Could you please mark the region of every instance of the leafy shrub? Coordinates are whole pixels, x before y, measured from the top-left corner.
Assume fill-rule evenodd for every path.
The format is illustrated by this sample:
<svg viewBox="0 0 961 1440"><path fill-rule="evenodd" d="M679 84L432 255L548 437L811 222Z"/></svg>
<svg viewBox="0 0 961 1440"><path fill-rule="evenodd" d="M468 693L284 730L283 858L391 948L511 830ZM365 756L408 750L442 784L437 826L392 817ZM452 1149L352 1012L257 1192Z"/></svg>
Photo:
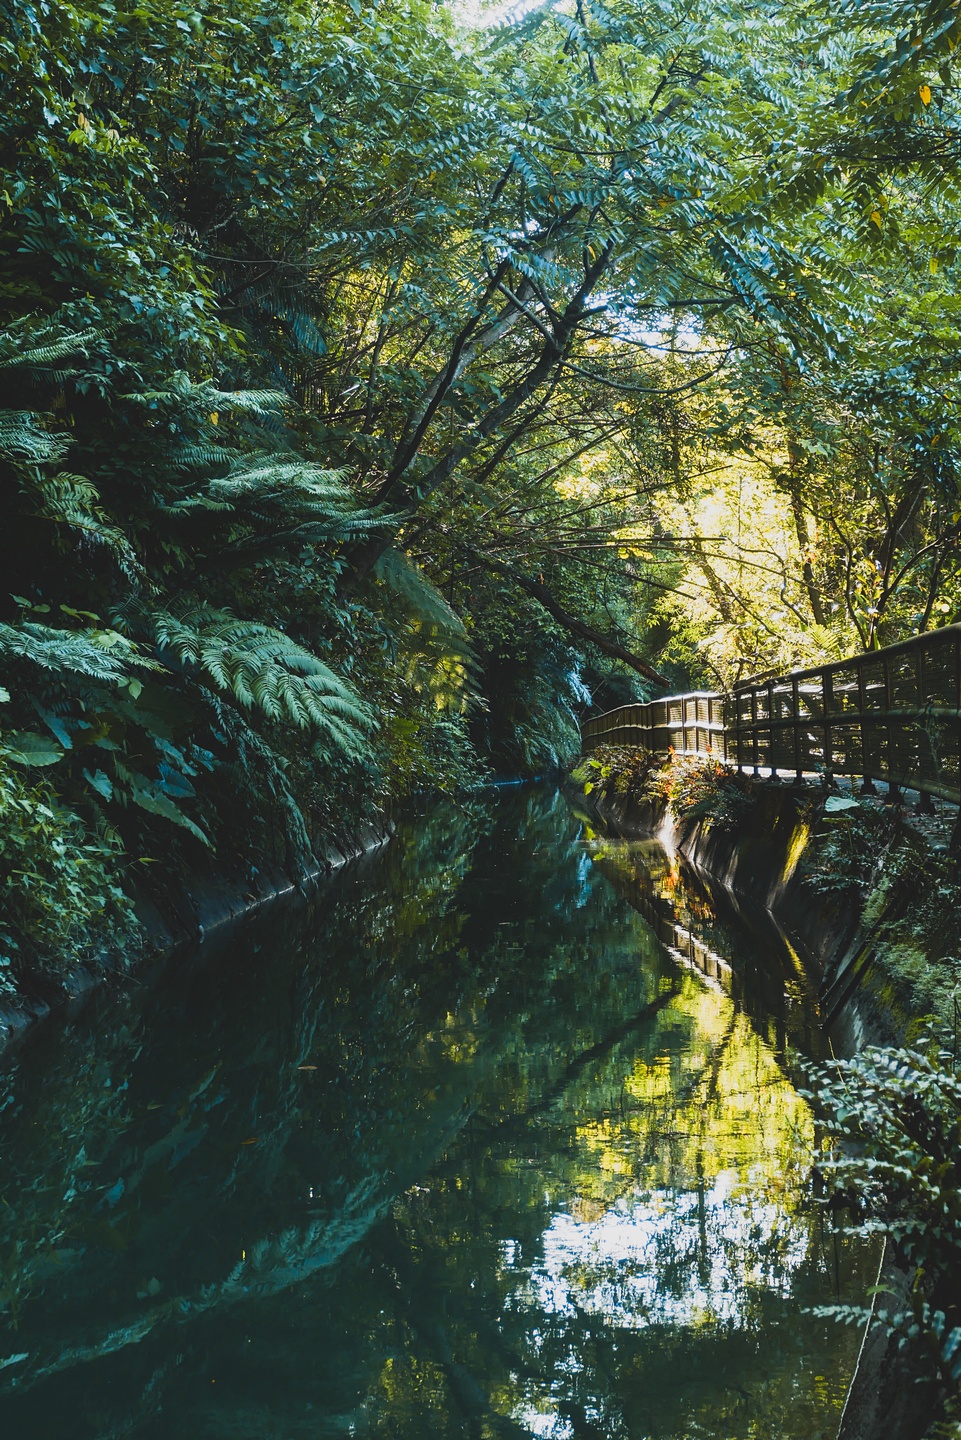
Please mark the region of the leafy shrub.
<svg viewBox="0 0 961 1440"><path fill-rule="evenodd" d="M834 814L826 814L815 840L804 860L803 867L808 886L817 893L835 896L868 893L876 883L886 859L890 854L897 830L896 819L883 807L863 802ZM903 831L900 840L905 852L900 858L902 869L918 848L912 836Z"/></svg>
<svg viewBox="0 0 961 1440"><path fill-rule="evenodd" d="M823 1189L819 1202L833 1208L848 1206L852 1217L848 1230L861 1235L882 1235L889 1241L898 1262L916 1273L908 1309L893 1312L880 1308L875 1315L910 1353L924 1375L937 1384L948 1412L961 1393L961 1070L957 1059L956 1036L943 1036L909 1049L869 1047L856 1057L815 1071L809 1097L818 1104L829 1140L829 1151L816 1169ZM825 1308L823 1313L848 1322L866 1319L867 1311L847 1306Z"/></svg>
<svg viewBox="0 0 961 1440"><path fill-rule="evenodd" d="M64 806L47 783L29 784L6 746L0 742L0 971L0 995L16 993L15 978L25 965L46 962L56 954L58 969L65 969L99 949L129 940L136 928L132 908L121 887L121 843L107 828L92 830L78 815Z"/></svg>
<svg viewBox="0 0 961 1440"><path fill-rule="evenodd" d="M752 783L732 767L718 760L697 756L680 755L671 750L666 764L652 778L675 816L680 819L706 819L719 828L732 828L753 804Z"/></svg>
<svg viewBox="0 0 961 1440"><path fill-rule="evenodd" d="M606 797L615 794L644 798L654 758L640 747L603 745L598 747L589 755L582 758L572 772L572 778L583 787L587 795L595 791Z"/></svg>
<svg viewBox="0 0 961 1440"><path fill-rule="evenodd" d="M606 797L616 794L629 796L636 801L665 804L680 819L706 818L719 827L733 827L753 804L752 783L731 767L710 758L682 755L670 750L667 760L657 765L659 757L638 747L622 746L601 746L581 761L571 774L589 795L594 789Z"/></svg>

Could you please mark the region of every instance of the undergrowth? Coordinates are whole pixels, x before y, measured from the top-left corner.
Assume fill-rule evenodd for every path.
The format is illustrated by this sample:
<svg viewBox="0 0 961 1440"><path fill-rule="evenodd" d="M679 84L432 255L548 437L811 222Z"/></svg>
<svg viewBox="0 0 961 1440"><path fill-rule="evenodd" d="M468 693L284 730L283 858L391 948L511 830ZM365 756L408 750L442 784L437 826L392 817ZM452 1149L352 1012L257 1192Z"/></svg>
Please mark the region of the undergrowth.
<svg viewBox="0 0 961 1440"><path fill-rule="evenodd" d="M958 1036L952 1028L924 1034L911 1048L869 1047L856 1056L813 1071L809 1098L817 1105L827 1137L827 1149L814 1174L817 1203L847 1213L847 1233L886 1238L896 1262L913 1273L913 1286L904 1307L891 1308L880 1294L873 1322L885 1328L925 1388L918 1396L936 1424L928 1439L955 1435L961 1397L961 1066L958 1059ZM831 1305L819 1312L843 1323L865 1324L869 1312L860 1306Z"/></svg>
<svg viewBox="0 0 961 1440"><path fill-rule="evenodd" d="M594 792L605 799L621 795L638 804L648 803L668 808L678 820L703 819L719 829L734 828L752 807L756 797L756 782L720 760L670 751L665 761L636 747L601 746L580 762L571 774L588 795Z"/></svg>
<svg viewBox="0 0 961 1440"><path fill-rule="evenodd" d="M898 823L891 810L868 802L843 802L850 807L836 812L826 809L817 832L802 862L802 870L807 886L817 894L841 898L867 895L879 881L883 869L889 876L908 870L920 861L923 841Z"/></svg>
<svg viewBox="0 0 961 1440"><path fill-rule="evenodd" d="M17 993L17 979L28 969L46 969L54 955L61 969L130 940L136 929L132 906L122 887L122 847L119 838L104 825L93 827L59 801L47 783L26 781L0 745L0 1000Z"/></svg>

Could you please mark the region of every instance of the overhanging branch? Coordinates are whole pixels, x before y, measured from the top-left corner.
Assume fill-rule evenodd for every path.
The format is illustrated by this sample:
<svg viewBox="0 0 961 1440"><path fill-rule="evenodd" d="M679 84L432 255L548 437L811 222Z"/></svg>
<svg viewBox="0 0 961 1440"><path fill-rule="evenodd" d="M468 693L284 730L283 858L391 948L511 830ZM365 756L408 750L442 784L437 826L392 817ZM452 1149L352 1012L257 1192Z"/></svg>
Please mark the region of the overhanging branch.
<svg viewBox="0 0 961 1440"><path fill-rule="evenodd" d="M593 645L612 658L620 661L651 682L665 689L671 688L671 682L654 670L646 661L564 609L545 585L511 566L475 550L473 555L483 567L502 574L539 603L561 625L573 634Z"/></svg>

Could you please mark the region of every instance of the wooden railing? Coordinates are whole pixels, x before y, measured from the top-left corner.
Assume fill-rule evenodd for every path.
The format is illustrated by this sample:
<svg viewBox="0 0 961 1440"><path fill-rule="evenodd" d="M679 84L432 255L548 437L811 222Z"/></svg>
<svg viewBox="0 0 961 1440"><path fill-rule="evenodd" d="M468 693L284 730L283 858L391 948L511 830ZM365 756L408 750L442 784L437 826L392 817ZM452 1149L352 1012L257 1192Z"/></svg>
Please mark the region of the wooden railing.
<svg viewBox="0 0 961 1440"><path fill-rule="evenodd" d="M861 777L869 788L875 780L886 781L894 792L904 787L961 804L959 745L961 734L961 625L953 625L843 661L735 688L732 694L697 692L619 708L589 720L582 729L585 754L602 744L639 745L654 752L712 755L755 773Z"/></svg>

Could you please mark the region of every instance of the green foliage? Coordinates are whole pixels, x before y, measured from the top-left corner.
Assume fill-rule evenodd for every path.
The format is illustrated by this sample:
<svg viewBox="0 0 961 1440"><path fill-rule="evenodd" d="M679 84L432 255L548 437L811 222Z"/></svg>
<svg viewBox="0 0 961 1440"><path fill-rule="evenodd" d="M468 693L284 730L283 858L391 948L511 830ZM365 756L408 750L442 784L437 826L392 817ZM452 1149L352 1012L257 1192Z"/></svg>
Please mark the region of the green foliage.
<svg viewBox="0 0 961 1440"><path fill-rule="evenodd" d="M36 967L49 967L54 956L58 969L133 940L136 930L132 909L123 886L123 849L118 835L105 827L91 828L80 816L63 806L48 783L32 780L23 763L36 763L36 756L24 756L19 747L0 739L0 890L3 917L0 923L0 1003L16 999L19 985Z"/></svg>
<svg viewBox="0 0 961 1440"><path fill-rule="evenodd" d="M152 622L160 657L170 657L190 671L194 666L203 672L205 680L232 696L246 709L257 708L270 720L288 720L301 729L314 728L344 753L360 753L363 731L370 728L373 719L349 686L340 681L330 668L278 630L253 621L245 621L207 606L197 606L176 616L166 611L153 614Z"/></svg>
<svg viewBox="0 0 961 1440"><path fill-rule="evenodd" d="M651 787L663 797L670 811L680 820L705 820L719 829L734 827L751 807L756 797L750 779L722 761L695 756L685 756L671 751L666 763L651 779Z"/></svg>
<svg viewBox="0 0 961 1440"><path fill-rule="evenodd" d="M625 795L635 804L650 804L660 810L669 810L677 820L702 820L719 829L733 828L742 821L756 800L756 789L751 780L724 763L700 756L687 756L671 751L665 759L633 746L599 746L572 770L572 777L590 794L595 791L607 799Z"/></svg>
<svg viewBox="0 0 961 1440"><path fill-rule="evenodd" d="M601 745L579 761L572 771L572 778L583 787L586 794L597 793L604 796L619 794L639 800L648 793L647 788L655 758L640 747Z"/></svg>
<svg viewBox="0 0 961 1440"><path fill-rule="evenodd" d="M878 804L862 801L853 808L835 813L825 813L812 845L806 851L802 864L806 885L816 893L839 898L856 897L865 898L879 881L883 869L892 879L896 871L903 872L908 855L901 856L899 861L890 853L895 842L916 860L920 859L924 847L900 826L891 811Z"/></svg>
<svg viewBox="0 0 961 1440"><path fill-rule="evenodd" d="M540 8L495 29L466 26L444 5L230 1L225 5L7 2L0 39L0 376L0 486L6 523L0 537L0 651L17 735L44 734L48 784L70 810L122 829L126 843L166 851L187 871L201 843L248 866L296 853L302 871L338 808L473 782L486 769L539 773L571 760L590 695L647 696L650 654L663 654L671 684L720 677L923 628L957 605L956 305L952 283L954 94L932 64L950 67L951 17L872 5L872 24L819 2L784 12L731 0L699 6ZM745 463L765 475L764 533L746 533ZM233 798L247 786L264 811L241 818Z"/></svg>
<svg viewBox="0 0 961 1440"><path fill-rule="evenodd" d="M926 1376L939 1384L942 1401L952 1408L961 1391L961 1175L961 1081L955 1035L943 1033L911 1049L868 1048L854 1058L813 1073L813 1096L822 1111L831 1148L817 1168L823 1187L821 1203L851 1208L851 1228L863 1235L883 1235L891 1242L895 1258L916 1276L909 1309L895 1313L880 1306L876 1319L911 1349ZM857 1311L827 1310L843 1320L858 1319Z"/></svg>

